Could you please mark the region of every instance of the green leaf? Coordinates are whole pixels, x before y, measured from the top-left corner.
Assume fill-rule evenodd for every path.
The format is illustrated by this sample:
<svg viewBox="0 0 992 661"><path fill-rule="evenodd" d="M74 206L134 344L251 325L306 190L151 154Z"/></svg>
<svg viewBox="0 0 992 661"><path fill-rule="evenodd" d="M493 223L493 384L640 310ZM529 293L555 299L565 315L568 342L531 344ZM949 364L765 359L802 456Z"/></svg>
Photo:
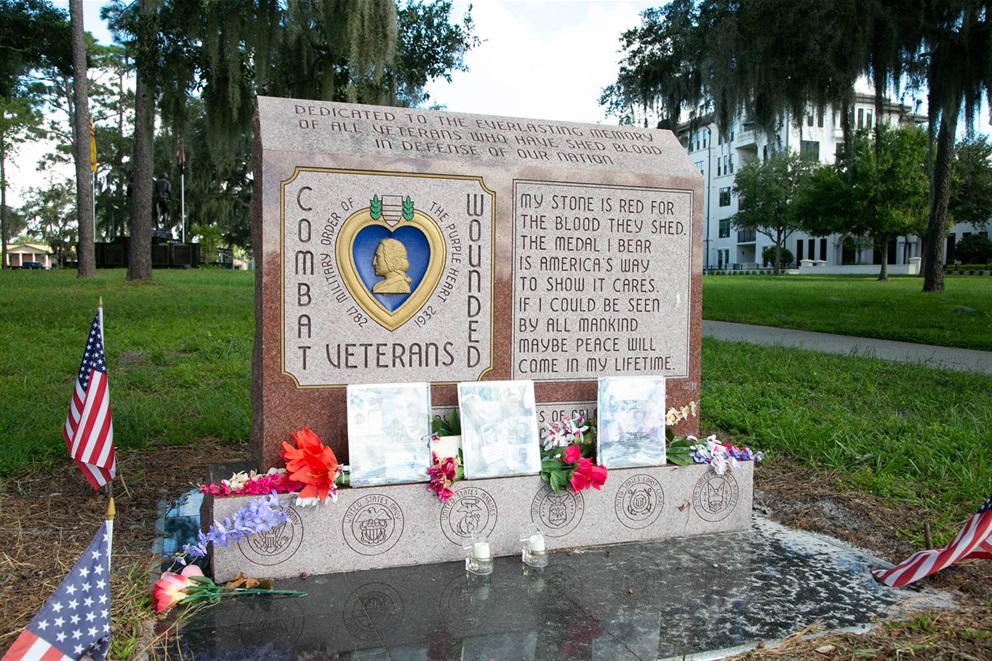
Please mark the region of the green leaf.
<svg viewBox="0 0 992 661"><path fill-rule="evenodd" d="M408 195L403 202L403 209L402 214L404 219L408 221L412 220L414 212L414 204L411 198Z"/></svg>
<svg viewBox="0 0 992 661"><path fill-rule="evenodd" d="M382 217L381 201L376 194L370 202L370 215L373 220L378 220Z"/></svg>

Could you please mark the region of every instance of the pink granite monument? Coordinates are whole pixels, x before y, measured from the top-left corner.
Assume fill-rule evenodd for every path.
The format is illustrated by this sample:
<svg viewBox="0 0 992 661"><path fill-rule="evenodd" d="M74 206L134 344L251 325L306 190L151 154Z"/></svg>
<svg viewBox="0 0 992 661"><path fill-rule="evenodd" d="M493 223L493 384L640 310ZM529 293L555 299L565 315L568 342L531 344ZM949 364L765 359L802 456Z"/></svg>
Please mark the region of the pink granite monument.
<svg viewBox="0 0 992 661"><path fill-rule="evenodd" d="M457 383L533 380L540 425L596 412L598 376L663 375L666 406L698 411L700 372L702 179L668 131L260 97L256 121L253 239L257 257L251 451L259 467L281 466L280 444L307 425L347 464L347 385L429 382L435 411L458 406ZM519 553L521 539L539 530L546 550L746 529L750 520L753 468L747 461L730 473L717 474L708 466L649 465L612 470L601 490L555 492L536 475L465 480L455 483L443 504L421 483L341 489L337 501L314 508L290 507L288 523L213 552L214 577L223 581L238 572L275 577L459 560L481 535L487 556ZM207 498L207 520L231 516L249 497ZM698 433L698 418L691 414L673 429L679 435Z"/></svg>
<svg viewBox="0 0 992 661"><path fill-rule="evenodd" d="M456 382L483 380L534 380L541 424L595 410L597 377L648 374L666 376L668 406L682 406L699 399L702 244L702 179L670 131L272 98L259 98L257 108L252 236L256 252L256 325L253 362L251 452L261 469L280 464L277 451L293 431L308 425L347 463L345 385L358 383L431 382L434 407L457 406ZM698 431L696 417L674 430L682 435Z"/></svg>

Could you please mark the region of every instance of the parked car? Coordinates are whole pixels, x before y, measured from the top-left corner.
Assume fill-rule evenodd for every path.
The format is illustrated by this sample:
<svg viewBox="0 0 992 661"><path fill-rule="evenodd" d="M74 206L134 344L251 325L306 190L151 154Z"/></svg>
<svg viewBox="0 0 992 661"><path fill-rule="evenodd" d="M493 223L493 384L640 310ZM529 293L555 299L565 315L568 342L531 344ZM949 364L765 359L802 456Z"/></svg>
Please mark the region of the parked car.
<svg viewBox="0 0 992 661"><path fill-rule="evenodd" d="M43 270L47 268L41 263L32 261L26 261L21 264L21 269L39 269Z"/></svg>

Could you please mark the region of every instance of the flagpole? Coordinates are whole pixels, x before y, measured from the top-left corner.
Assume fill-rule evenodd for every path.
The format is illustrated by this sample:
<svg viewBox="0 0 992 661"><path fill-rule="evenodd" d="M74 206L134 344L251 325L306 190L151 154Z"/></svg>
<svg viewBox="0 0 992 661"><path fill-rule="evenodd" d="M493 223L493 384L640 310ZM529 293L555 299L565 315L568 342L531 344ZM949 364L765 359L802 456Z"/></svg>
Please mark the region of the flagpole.
<svg viewBox="0 0 992 661"><path fill-rule="evenodd" d="M116 513L115 506L115 502L112 493L112 481L107 484L111 490L111 495L109 499L106 516L108 535L108 572L111 562L111 556L113 525Z"/></svg>
<svg viewBox="0 0 992 661"><path fill-rule="evenodd" d="M184 165L181 168L181 216L182 242L186 244L186 226L185 203L185 190L184 186L185 176L185 170Z"/></svg>

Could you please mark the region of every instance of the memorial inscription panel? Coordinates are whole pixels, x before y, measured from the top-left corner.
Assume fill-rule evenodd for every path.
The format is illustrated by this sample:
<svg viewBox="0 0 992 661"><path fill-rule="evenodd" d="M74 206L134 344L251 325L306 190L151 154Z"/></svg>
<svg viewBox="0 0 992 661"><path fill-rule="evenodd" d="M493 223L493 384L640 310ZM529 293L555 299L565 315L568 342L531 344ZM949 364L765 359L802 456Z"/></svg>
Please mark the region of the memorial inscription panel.
<svg viewBox="0 0 992 661"><path fill-rule="evenodd" d="M691 228L692 194L688 191L529 181L514 182L514 245L512 378L557 381L594 379L602 375L652 374L670 377L688 377L690 329Z"/></svg>

